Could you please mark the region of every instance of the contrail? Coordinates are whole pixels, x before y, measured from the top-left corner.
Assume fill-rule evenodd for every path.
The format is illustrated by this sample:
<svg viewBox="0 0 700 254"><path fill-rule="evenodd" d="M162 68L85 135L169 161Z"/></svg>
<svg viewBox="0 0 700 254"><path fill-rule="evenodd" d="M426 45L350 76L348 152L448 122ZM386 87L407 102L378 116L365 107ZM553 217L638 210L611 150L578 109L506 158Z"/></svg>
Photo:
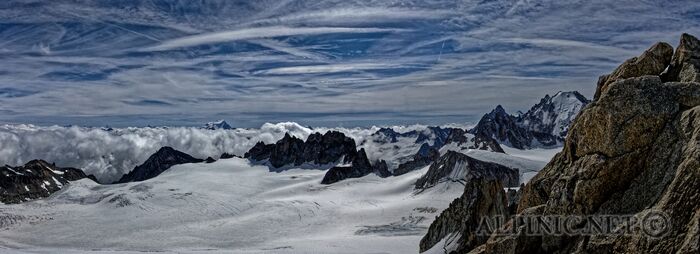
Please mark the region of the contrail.
<svg viewBox="0 0 700 254"><path fill-rule="evenodd" d="M443 51L445 44L446 41L443 41L440 52L439 51L439 55L436 61L437 62L439 62L441 58L441 55Z"/></svg>

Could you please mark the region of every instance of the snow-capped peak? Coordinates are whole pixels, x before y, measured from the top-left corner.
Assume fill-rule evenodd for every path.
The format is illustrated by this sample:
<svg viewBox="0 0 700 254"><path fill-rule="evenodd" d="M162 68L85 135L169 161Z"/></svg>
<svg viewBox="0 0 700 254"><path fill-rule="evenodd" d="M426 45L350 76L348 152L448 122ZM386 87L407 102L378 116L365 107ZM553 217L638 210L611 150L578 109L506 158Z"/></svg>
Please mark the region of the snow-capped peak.
<svg viewBox="0 0 700 254"><path fill-rule="evenodd" d="M546 95L540 102L534 106L526 113L519 117L519 125L527 129L528 131L551 135L563 139L566 135L570 124L582 108L586 106L590 101L576 91L564 92L559 91L553 96Z"/></svg>
<svg viewBox="0 0 700 254"><path fill-rule="evenodd" d="M226 121L222 120L217 120L219 121L211 122L208 123L202 128L211 130L222 129L227 130L232 128Z"/></svg>

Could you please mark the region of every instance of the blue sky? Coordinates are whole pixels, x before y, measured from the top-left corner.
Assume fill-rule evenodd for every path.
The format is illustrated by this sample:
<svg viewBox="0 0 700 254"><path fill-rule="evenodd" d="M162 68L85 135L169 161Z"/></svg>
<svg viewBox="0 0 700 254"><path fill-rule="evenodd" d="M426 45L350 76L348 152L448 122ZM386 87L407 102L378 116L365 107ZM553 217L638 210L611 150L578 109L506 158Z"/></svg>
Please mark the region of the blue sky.
<svg viewBox="0 0 700 254"><path fill-rule="evenodd" d="M27 1L0 2L0 123L65 124L97 126L198 125L211 120L225 119L235 127L257 127L266 122L294 121L311 126L359 126L391 124L472 122L499 103L511 112L527 109L545 94L565 90L577 90L591 98L598 75L612 71L621 61L640 53L656 41L666 41L675 46L682 31L700 35L700 3L696 1L575 1L516 1L506 0L484 1L285 1L281 0L215 1Z"/></svg>

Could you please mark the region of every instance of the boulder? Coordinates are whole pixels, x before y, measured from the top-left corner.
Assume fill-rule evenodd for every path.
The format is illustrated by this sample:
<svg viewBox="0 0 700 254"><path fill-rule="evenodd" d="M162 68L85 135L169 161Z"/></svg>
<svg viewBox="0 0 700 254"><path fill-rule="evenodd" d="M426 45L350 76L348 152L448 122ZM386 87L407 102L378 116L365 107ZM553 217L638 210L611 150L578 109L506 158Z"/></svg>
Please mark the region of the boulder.
<svg viewBox="0 0 700 254"><path fill-rule="evenodd" d="M667 43L661 42L654 45L638 57L634 57L627 60L613 71L611 74L605 75L600 78L599 79L596 91L594 96L594 100L597 100L603 92L607 90L609 85L619 80L649 75L653 75L657 76L663 73L669 64L673 56L673 47Z"/></svg>
<svg viewBox="0 0 700 254"><path fill-rule="evenodd" d="M679 45L674 54L671 62L666 72L662 74L662 81L667 82L677 81L684 82L700 82L700 40L691 35L684 33L681 37Z"/></svg>

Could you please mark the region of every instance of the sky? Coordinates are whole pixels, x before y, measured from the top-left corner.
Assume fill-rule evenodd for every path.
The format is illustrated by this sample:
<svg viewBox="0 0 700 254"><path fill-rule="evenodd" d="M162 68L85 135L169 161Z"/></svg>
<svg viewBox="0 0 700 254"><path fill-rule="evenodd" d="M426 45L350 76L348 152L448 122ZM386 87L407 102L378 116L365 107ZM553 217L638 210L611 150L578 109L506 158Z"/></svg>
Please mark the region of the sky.
<svg viewBox="0 0 700 254"><path fill-rule="evenodd" d="M260 127L263 123L292 121L311 126L361 126L403 124L436 124L474 122L500 103L510 112L526 110L546 94L575 90L591 98L598 76L609 72L626 59L637 55L657 41L666 41L675 46L682 32L700 35L700 2L695 0L671 1L622 0L618 1L538 0L451 1L329 0L298 1L274 0L198 1L123 1L8 0L0 2L0 123L13 124L104 126L195 126L222 118L235 127Z"/></svg>

